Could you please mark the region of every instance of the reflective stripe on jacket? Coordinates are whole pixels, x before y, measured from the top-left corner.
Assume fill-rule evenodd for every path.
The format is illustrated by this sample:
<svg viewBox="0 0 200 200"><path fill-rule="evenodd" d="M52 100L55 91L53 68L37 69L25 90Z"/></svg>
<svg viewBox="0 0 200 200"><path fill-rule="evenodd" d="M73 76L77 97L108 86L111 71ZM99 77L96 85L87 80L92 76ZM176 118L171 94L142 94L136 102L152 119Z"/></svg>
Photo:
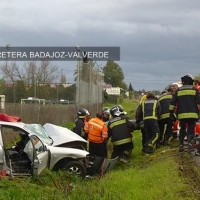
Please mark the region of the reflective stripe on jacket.
<svg viewBox="0 0 200 200"><path fill-rule="evenodd" d="M134 124L130 122L130 120L126 117L128 116L121 115L123 116L115 117L109 121L108 126L108 133L110 138L111 136L111 141L115 146L131 142L132 140L131 130L132 132L134 129Z"/></svg>
<svg viewBox="0 0 200 200"><path fill-rule="evenodd" d="M155 119L157 120L159 116L160 118L160 105L158 101L154 99L148 99L145 101L143 101L141 107L143 116L143 120L150 119Z"/></svg>
<svg viewBox="0 0 200 200"><path fill-rule="evenodd" d="M91 119L90 120L88 123L88 140L94 143L103 143L108 137L107 127L105 123L100 119L96 117Z"/></svg>
<svg viewBox="0 0 200 200"><path fill-rule="evenodd" d="M172 99L172 94L166 93L164 94L158 98L158 102L160 103L161 108L160 119L170 118L168 117L170 117L169 106Z"/></svg>

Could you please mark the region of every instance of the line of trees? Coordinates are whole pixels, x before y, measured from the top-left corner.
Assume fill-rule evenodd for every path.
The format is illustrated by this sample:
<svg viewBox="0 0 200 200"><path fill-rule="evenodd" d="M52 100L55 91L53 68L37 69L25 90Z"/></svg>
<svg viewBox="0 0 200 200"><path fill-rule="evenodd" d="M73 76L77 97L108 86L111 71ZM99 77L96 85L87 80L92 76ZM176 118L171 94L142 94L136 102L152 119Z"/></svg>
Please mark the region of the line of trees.
<svg viewBox="0 0 200 200"><path fill-rule="evenodd" d="M67 83L65 74L62 73L57 65L51 63L51 61L46 60L42 60L40 63L32 61L24 63L23 67L18 66L16 62L6 62L0 65L0 70L3 77L0 81L0 94L6 95L6 102L20 102L21 98L34 97L46 99L65 99L71 101L75 101L76 89L76 85L74 84L67 88L65 84ZM130 83L128 87L124 81L124 74L122 69L117 63L112 60L109 60L104 67L100 68L97 64L97 69L102 71L105 84L109 84L113 87L118 87L122 88L124 92L129 92L129 97L138 96L146 90L142 89L144 90L135 91L131 83ZM74 79L76 83L77 77L76 68L74 71ZM194 78L200 80L200 74ZM160 91L152 91L156 93L154 94L159 94ZM93 67L96 68L96 64L94 61Z"/></svg>
<svg viewBox="0 0 200 200"><path fill-rule="evenodd" d="M16 62L5 62L0 66L1 74L5 77L0 80L0 93L6 95L6 102L19 102L22 98L33 97L41 98L46 99L66 99L71 101L75 101L76 88L76 84L66 88L63 84L66 84L66 79L65 75L60 72L59 74L59 68L57 65L53 65L50 61L44 60L39 63L32 61L25 63L22 67L18 66ZM111 60L101 69L104 75L104 82L113 86L114 87L119 87L127 91L127 86L124 81L124 76L122 68L118 64ZM76 82L76 74L77 76L76 69L74 75L74 79ZM94 67L96 67L95 62L94 63Z"/></svg>
<svg viewBox="0 0 200 200"><path fill-rule="evenodd" d="M53 64L49 61L44 60L39 63L33 62L29 62L25 63L23 67L19 67L15 62L5 62L0 66L1 74L3 74L3 78L0 81L0 93L6 96L6 102L20 102L21 99L31 97L35 97L45 99L49 99L53 100L64 99L71 101L74 101L75 97L75 91L76 89L74 84L66 88L66 79L65 75L60 72L58 66Z"/></svg>

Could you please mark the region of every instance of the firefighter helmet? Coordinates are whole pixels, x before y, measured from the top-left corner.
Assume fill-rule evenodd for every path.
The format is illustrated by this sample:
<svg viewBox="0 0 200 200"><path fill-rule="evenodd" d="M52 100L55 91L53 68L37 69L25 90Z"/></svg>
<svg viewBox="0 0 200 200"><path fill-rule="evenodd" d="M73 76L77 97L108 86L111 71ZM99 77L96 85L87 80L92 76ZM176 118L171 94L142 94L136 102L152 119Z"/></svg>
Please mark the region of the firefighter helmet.
<svg viewBox="0 0 200 200"><path fill-rule="evenodd" d="M120 112L123 112L124 110L122 106L123 105L117 105L117 107L118 107Z"/></svg>
<svg viewBox="0 0 200 200"><path fill-rule="evenodd" d="M182 84L184 84L193 85L194 79L192 75L190 74L188 74L182 77L181 78Z"/></svg>
<svg viewBox="0 0 200 200"><path fill-rule="evenodd" d="M82 108L78 110L77 114L79 118L84 118L86 114L86 110Z"/></svg>
<svg viewBox="0 0 200 200"><path fill-rule="evenodd" d="M117 116L120 116L121 114L121 113L118 106L114 106L110 109L110 113L113 117Z"/></svg>
<svg viewBox="0 0 200 200"><path fill-rule="evenodd" d="M103 115L104 114L110 115L110 109L107 107L105 107L102 111Z"/></svg>
<svg viewBox="0 0 200 200"><path fill-rule="evenodd" d="M86 114L84 115L90 116L92 114L87 110L85 108Z"/></svg>

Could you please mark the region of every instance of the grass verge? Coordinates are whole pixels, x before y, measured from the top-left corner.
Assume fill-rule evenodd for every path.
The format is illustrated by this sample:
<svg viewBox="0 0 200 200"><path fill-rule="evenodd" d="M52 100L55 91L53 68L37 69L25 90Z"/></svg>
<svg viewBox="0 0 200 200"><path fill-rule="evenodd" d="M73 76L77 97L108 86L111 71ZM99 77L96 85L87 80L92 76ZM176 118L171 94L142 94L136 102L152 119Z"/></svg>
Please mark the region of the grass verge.
<svg viewBox="0 0 200 200"><path fill-rule="evenodd" d="M140 131L136 131L133 133L134 145L135 147L131 155L130 162L125 164L118 162L115 166L112 171L106 174L102 177L93 177L82 181L74 177L70 177L64 173L59 172L55 173L46 170L41 176L32 178L15 178L12 180L1 178L0 183L0 200L21 199L25 199L30 200L34 199L53 200L67 199L68 200L100 200L145 200L193 200L200 199L200 176L199 167L197 167L192 156L186 153L178 153L178 148L175 140L172 148L167 146L157 149L153 155L147 155L141 152L141 135ZM139 102L127 101L123 105L125 111L133 115L136 106ZM111 143L109 143L109 154L111 153L112 147ZM104 105L109 107L112 105Z"/></svg>

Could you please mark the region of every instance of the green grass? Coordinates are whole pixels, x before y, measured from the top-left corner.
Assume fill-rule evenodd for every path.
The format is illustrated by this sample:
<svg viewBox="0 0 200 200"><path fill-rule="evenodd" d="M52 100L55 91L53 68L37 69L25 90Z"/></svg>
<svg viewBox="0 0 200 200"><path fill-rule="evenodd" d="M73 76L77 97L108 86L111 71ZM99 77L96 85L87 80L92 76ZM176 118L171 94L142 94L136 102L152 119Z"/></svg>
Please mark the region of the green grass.
<svg viewBox="0 0 200 200"><path fill-rule="evenodd" d="M145 199L152 200L182 200L197 199L200 197L199 194L194 192L194 186L191 182L190 177L180 174L180 163L176 160L182 159L187 160L184 156L180 158L180 155L174 156L178 149L169 149L169 147L163 147L155 151L155 154L151 155L146 155L141 152L141 148L140 139L141 135L139 131L133 134L135 135L135 147L131 155L131 159L129 163L125 164L118 162L113 170L109 173L102 177L97 177L90 180L85 180L77 184L74 191L69 195L69 199L76 199L95 200L99 199L106 200L114 199L129 200L131 199L136 200L141 200ZM198 192L198 186L195 191Z"/></svg>
<svg viewBox="0 0 200 200"><path fill-rule="evenodd" d="M170 158L167 162L161 163L161 162L148 165L144 168L138 168L138 167L114 171L100 180L96 180L87 184L86 182L82 183L77 187L77 191L70 195L71 199L77 199L79 195L82 199L116 199L139 199L153 199L189 199L186 197L180 196L181 192L188 189L181 179L179 177L177 171L170 167L177 165Z"/></svg>
<svg viewBox="0 0 200 200"><path fill-rule="evenodd" d="M170 148L166 146L156 150L154 154L150 155L147 155L141 152L141 135L140 131L133 132L134 144L134 149L131 155L130 162L125 164L118 161L113 169L102 177L99 176L86 179L82 181L74 177L70 177L60 172L55 173L49 172L47 169L40 177L28 178L16 178L13 180L7 180L1 179L0 184L0 200L19 199L25 199L30 200L35 199L54 200L52 199L85 200L156 200L193 200L200 199L199 186L200 188L200 177L199 168L196 167L190 155L186 154L177 154L178 150L176 146L177 141L173 142L174 147ZM133 114L138 102L125 100L123 104L124 110ZM112 144L109 142L109 156L112 149ZM113 105L104 105L110 107Z"/></svg>

